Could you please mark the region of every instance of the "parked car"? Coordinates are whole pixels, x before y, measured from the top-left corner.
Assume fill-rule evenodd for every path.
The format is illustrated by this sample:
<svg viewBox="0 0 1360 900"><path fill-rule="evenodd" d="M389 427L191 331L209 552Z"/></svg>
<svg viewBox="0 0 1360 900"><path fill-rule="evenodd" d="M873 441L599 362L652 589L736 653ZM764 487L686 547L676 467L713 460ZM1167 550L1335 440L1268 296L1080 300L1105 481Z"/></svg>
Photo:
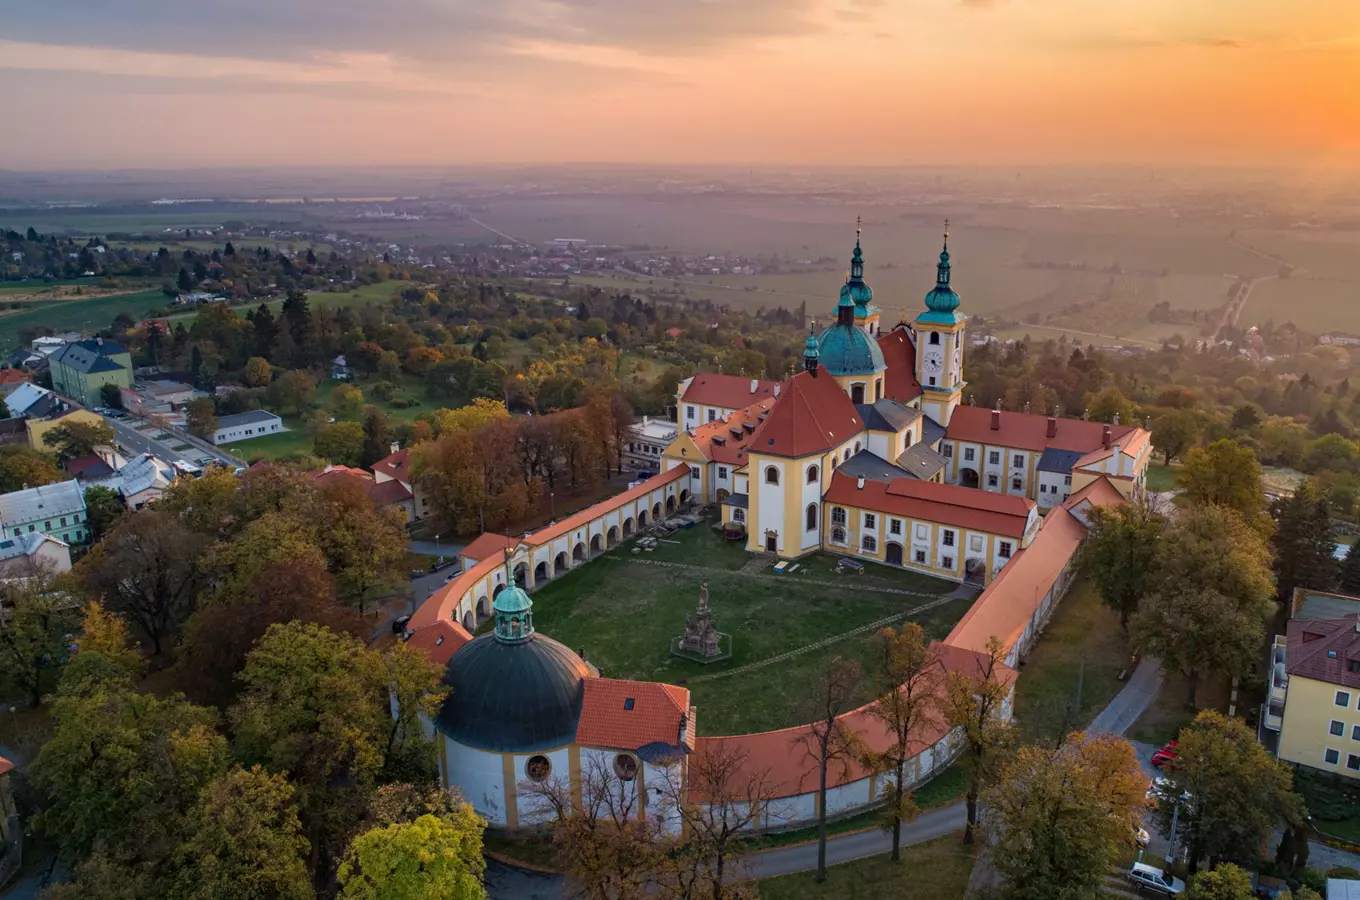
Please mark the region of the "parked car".
<svg viewBox="0 0 1360 900"><path fill-rule="evenodd" d="M1140 892L1145 892L1155 893L1170 897L1182 895L1186 889L1184 881L1165 872L1161 869L1147 864L1135 862L1129 870L1128 877L1134 889Z"/></svg>
<svg viewBox="0 0 1360 900"><path fill-rule="evenodd" d="M1154 767L1161 768L1169 763L1173 762L1178 756L1178 745L1177 741L1173 740L1168 742L1161 748L1153 753L1151 757L1151 763Z"/></svg>
<svg viewBox="0 0 1360 900"><path fill-rule="evenodd" d="M397 618L392 621L392 630L394 634L401 634L405 631L407 626L411 619L411 615L404 615Z"/></svg>

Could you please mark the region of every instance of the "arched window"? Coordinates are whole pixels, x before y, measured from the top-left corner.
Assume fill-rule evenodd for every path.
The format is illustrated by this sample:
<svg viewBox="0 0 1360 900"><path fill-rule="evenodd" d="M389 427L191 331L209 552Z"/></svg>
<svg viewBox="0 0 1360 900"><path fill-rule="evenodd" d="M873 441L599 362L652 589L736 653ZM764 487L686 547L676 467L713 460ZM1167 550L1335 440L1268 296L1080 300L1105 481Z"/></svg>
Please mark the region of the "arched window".
<svg viewBox="0 0 1360 900"><path fill-rule="evenodd" d="M912 435L910 431L904 433L903 438L904 443L903 444L904 450L912 446Z"/></svg>
<svg viewBox="0 0 1360 900"><path fill-rule="evenodd" d="M846 531L843 527L835 526L831 532L831 539L832 543L842 545L846 544Z"/></svg>
<svg viewBox="0 0 1360 900"><path fill-rule="evenodd" d="M776 466L768 466L765 471L765 484L778 485L779 483L779 472Z"/></svg>
<svg viewBox="0 0 1360 900"><path fill-rule="evenodd" d="M811 465L807 471L807 484L817 483L819 477L819 468L815 465Z"/></svg>
<svg viewBox="0 0 1360 900"><path fill-rule="evenodd" d="M526 763L525 771L528 778L533 781L538 782L543 782L548 778L551 772L551 765L549 760L544 755L534 755Z"/></svg>
<svg viewBox="0 0 1360 900"><path fill-rule="evenodd" d="M875 400L881 400L883 396L883 382L881 378L875 380Z"/></svg>
<svg viewBox="0 0 1360 900"><path fill-rule="evenodd" d="M857 404L861 404L865 402L865 385L861 382L851 384L851 398L853 403Z"/></svg>
<svg viewBox="0 0 1360 900"><path fill-rule="evenodd" d="M864 535L862 539L862 549L866 552L876 552L876 547L877 545L876 538L870 535Z"/></svg>
<svg viewBox="0 0 1360 900"><path fill-rule="evenodd" d="M851 454L850 448L845 448L843 455L843 462L847 462L850 458Z"/></svg>
<svg viewBox="0 0 1360 900"><path fill-rule="evenodd" d="M632 755L620 753L616 756L613 766L616 775L622 782L631 782L635 780L637 775L637 761Z"/></svg>
<svg viewBox="0 0 1360 900"><path fill-rule="evenodd" d="M857 455L861 449L861 443L857 440L854 445L854 451Z"/></svg>
<svg viewBox="0 0 1360 900"><path fill-rule="evenodd" d="M817 504L809 504L806 508L806 530L813 530L817 528Z"/></svg>
<svg viewBox="0 0 1360 900"><path fill-rule="evenodd" d="M832 520L834 525L845 525L847 521L847 514L845 509L840 507L833 507L832 512Z"/></svg>
<svg viewBox="0 0 1360 900"><path fill-rule="evenodd" d="M940 344L940 336L938 332L931 332L929 338L929 344L934 345Z"/></svg>

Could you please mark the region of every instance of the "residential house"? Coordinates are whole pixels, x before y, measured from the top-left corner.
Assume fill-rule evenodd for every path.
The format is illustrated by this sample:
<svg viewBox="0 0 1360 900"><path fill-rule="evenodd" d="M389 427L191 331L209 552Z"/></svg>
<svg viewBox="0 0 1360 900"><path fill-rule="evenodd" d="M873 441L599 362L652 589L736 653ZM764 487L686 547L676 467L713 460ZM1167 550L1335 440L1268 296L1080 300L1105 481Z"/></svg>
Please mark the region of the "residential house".
<svg viewBox="0 0 1360 900"><path fill-rule="evenodd" d="M6 404L12 417L23 417L29 415L29 409L39 402L52 395L52 391L31 383L20 384L6 396Z"/></svg>
<svg viewBox="0 0 1360 900"><path fill-rule="evenodd" d="M666 447L677 438L677 426L667 419L645 416L640 422L636 422L630 427L623 453L624 462L638 470L655 472L660 471L661 459Z"/></svg>
<svg viewBox="0 0 1360 900"><path fill-rule="evenodd" d="M331 380L346 381L352 380L355 376L355 369L349 365L344 355L339 355L332 361L331 374Z"/></svg>
<svg viewBox="0 0 1360 900"><path fill-rule="evenodd" d="M32 577L42 571L52 574L59 574L70 571L72 566L69 545L47 533L25 533L0 539L0 581Z"/></svg>
<svg viewBox="0 0 1360 900"><path fill-rule="evenodd" d="M371 466L375 484L380 485L389 482L399 483L412 497L412 513L414 522L424 519L430 512L428 493L412 478L409 449L400 449L394 442L392 454L376 462Z"/></svg>
<svg viewBox="0 0 1360 900"><path fill-rule="evenodd" d="M689 431L705 423L714 421L765 399L778 396L780 386L777 382L740 376L709 373L700 373L679 383L677 394L677 428Z"/></svg>
<svg viewBox="0 0 1360 900"><path fill-rule="evenodd" d="M69 545L84 544L89 537L83 487L76 479L68 481L31 488L0 495L0 537L39 533L54 536Z"/></svg>
<svg viewBox="0 0 1360 900"><path fill-rule="evenodd" d="M242 413L220 417L211 442L216 445L245 440L286 431L281 418L277 415L263 410L254 410Z"/></svg>
<svg viewBox="0 0 1360 900"><path fill-rule="evenodd" d="M348 483L356 485L379 507L400 509L408 525L416 520L414 496L409 488L399 480L393 479L378 481L373 473L360 469L337 465L331 465L311 475L312 482L322 488L332 485Z"/></svg>
<svg viewBox="0 0 1360 900"><path fill-rule="evenodd" d="M103 405L100 389L108 383L124 389L132 384L132 363L130 353L116 342L95 338L67 344L51 356L53 387L59 393L87 407Z"/></svg>
<svg viewBox="0 0 1360 900"><path fill-rule="evenodd" d="M1353 615L1334 619L1292 619L1287 626L1282 660L1279 655L1280 642L1277 638L1271 685L1273 695L1282 686L1284 695L1278 719L1279 732L1278 755L1282 760L1360 781L1360 617Z"/></svg>
<svg viewBox="0 0 1360 900"><path fill-rule="evenodd" d="M0 397L8 397L11 393L22 385L32 383L32 372L21 368L5 368L0 370Z"/></svg>
<svg viewBox="0 0 1360 900"><path fill-rule="evenodd" d="M67 404L62 403L59 408L47 416L39 417L32 415L38 404L31 408L25 420L25 424L29 445L35 449L50 451L52 448L45 443L46 435L56 428L76 422L82 422L90 424L103 424L102 417L86 409L74 408Z"/></svg>

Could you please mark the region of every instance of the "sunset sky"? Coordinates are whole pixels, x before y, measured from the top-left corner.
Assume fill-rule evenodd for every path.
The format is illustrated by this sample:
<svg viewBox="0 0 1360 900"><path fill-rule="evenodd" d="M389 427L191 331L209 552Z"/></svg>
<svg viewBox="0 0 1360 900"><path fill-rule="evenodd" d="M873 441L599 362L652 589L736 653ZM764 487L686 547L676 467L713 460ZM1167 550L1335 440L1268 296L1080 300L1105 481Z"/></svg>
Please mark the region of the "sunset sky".
<svg viewBox="0 0 1360 900"><path fill-rule="evenodd" d="M584 0L67 0L59 2L0 1L0 66L6 109L0 132L0 168L572 162L839 164L1146 162L1360 167L1360 0Z"/></svg>

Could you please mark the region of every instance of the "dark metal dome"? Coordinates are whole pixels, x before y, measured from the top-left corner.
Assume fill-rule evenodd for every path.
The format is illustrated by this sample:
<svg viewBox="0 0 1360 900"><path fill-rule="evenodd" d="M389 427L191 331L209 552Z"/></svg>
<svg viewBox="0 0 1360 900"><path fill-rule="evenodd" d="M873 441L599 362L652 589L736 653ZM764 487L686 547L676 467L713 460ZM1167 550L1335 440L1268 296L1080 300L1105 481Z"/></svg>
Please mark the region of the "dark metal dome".
<svg viewBox="0 0 1360 900"><path fill-rule="evenodd" d="M490 751L521 752L549 749L571 743L575 737L584 692L583 679L595 675L588 664L569 648L537 632L521 643L508 643L486 634L461 647L449 661L442 683L451 689L436 718L437 728L452 739L466 745Z"/></svg>

